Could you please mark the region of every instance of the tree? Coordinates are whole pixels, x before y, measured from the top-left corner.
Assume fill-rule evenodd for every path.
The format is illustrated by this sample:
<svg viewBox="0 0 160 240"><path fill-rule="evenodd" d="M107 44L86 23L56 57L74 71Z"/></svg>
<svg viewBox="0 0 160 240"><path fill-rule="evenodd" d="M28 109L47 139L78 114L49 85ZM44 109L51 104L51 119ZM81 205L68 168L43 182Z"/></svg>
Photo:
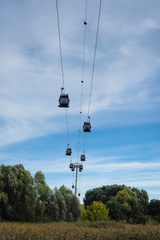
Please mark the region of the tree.
<svg viewBox="0 0 160 240"><path fill-rule="evenodd" d="M105 205L103 203L99 202L93 201L93 203L85 209L83 206L82 210L83 214L82 216L82 220L85 221L109 221L109 209L107 209Z"/></svg>
<svg viewBox="0 0 160 240"><path fill-rule="evenodd" d="M146 213L147 208L149 201L148 193L144 190L142 190L144 189L140 190L136 188L132 188L132 191L133 195L136 195L138 202L141 207L143 212Z"/></svg>
<svg viewBox="0 0 160 240"><path fill-rule="evenodd" d="M59 189L55 188L53 197L51 210L50 215L53 221L66 221L70 222L79 220L81 216L81 210L79 201L77 197L73 194L71 190L67 189L64 185L58 190Z"/></svg>
<svg viewBox="0 0 160 240"><path fill-rule="evenodd" d="M148 205L147 207L147 211L148 215L152 217L154 219L160 222L160 200L152 199Z"/></svg>
<svg viewBox="0 0 160 240"><path fill-rule="evenodd" d="M132 198L128 192L124 190L120 190L114 198L113 196L111 200L107 202L107 206L110 208L111 218L115 220L127 220L125 221L129 222L131 213L131 200Z"/></svg>
<svg viewBox="0 0 160 240"><path fill-rule="evenodd" d="M85 195L84 202L86 208L89 205L94 201L100 201L106 205L106 207L110 209L110 218L113 220L126 220L127 222L138 223L145 223L147 219L146 214L146 209L148 202L148 195L146 191L135 188L128 187L124 185L114 185L108 186L108 185L100 188L96 188L92 190L87 191Z"/></svg>
<svg viewBox="0 0 160 240"><path fill-rule="evenodd" d="M62 186L61 186L59 190L63 196L65 200L67 211L66 221L72 222L70 221L76 221L80 219L81 215L81 209L80 204L78 198L74 195L70 189L67 189L64 185Z"/></svg>
<svg viewBox="0 0 160 240"><path fill-rule="evenodd" d="M22 164L18 164L20 165L11 166L7 166L1 165L0 170L0 215L3 220L18 221L33 221L34 219L35 208L36 204L36 200L37 194L34 188L34 180L29 172L25 170Z"/></svg>
<svg viewBox="0 0 160 240"><path fill-rule="evenodd" d="M81 210L79 201L77 197L73 195L72 191L63 186L58 190L56 187L53 192L46 183L44 174L40 170L36 173L34 179L29 172L24 169L23 165L19 165L11 166L7 166L1 165L0 170L0 219L4 220L15 221L77 221L81 216Z"/></svg>
<svg viewBox="0 0 160 240"><path fill-rule="evenodd" d="M50 214L49 214L51 222L52 221L66 221L71 222L79 220L81 216L81 210L79 201L77 197L73 194L71 190L67 189L64 185L58 189L56 187L54 190L51 202L50 203Z"/></svg>
<svg viewBox="0 0 160 240"><path fill-rule="evenodd" d="M35 189L37 192L37 199L36 204L35 219L38 221L47 221L49 216L47 215L50 213L48 213L51 197L53 194L53 192L46 183L44 174L40 171L38 171L35 175L34 179L35 183Z"/></svg>
<svg viewBox="0 0 160 240"><path fill-rule="evenodd" d="M101 187L102 188L96 188L92 190L87 191L85 195L84 202L85 206L91 205L90 204L94 201L100 201L105 204L106 204L106 202L111 200L113 196L114 198L118 192L119 191L123 190L125 186L123 184L122 186L118 185L114 184L116 185L113 185L109 186L109 185Z"/></svg>

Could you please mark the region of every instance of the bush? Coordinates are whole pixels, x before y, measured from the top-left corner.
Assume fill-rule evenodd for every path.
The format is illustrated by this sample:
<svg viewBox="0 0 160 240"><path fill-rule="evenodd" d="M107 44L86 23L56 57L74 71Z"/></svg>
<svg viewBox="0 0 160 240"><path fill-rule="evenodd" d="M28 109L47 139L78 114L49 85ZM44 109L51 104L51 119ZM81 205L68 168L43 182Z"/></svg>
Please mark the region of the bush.
<svg viewBox="0 0 160 240"><path fill-rule="evenodd" d="M82 220L85 221L109 221L109 209L107 209L105 205L103 203L94 201L90 206L87 206L87 208L82 207Z"/></svg>

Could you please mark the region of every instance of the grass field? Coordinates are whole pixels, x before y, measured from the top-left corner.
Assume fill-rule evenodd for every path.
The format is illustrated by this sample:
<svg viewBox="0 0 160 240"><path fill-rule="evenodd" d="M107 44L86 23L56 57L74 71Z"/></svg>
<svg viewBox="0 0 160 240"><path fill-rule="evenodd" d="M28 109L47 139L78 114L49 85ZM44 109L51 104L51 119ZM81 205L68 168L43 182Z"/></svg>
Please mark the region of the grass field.
<svg viewBox="0 0 160 240"><path fill-rule="evenodd" d="M0 222L0 240L81 240L88 240L86 239L95 240L160 240L160 225L156 224L156 225L152 224L140 225L133 225L122 223L117 223L113 222L109 223L85 223L81 222L75 223L44 223L40 224L16 223L6 223Z"/></svg>

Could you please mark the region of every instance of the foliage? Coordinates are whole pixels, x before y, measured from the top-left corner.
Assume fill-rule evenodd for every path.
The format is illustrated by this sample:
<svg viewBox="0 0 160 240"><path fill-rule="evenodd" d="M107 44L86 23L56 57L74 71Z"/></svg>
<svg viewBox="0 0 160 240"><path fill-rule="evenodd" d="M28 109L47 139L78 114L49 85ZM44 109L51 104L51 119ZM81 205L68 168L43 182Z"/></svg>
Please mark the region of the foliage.
<svg viewBox="0 0 160 240"><path fill-rule="evenodd" d="M126 187L125 185L113 185L109 186L104 186L100 188L96 188L92 190L90 190L86 192L84 202L86 207L92 203L94 201L100 201L106 205L106 207L110 209L110 218L117 221L124 220L131 223L144 223L146 222L148 218L146 215L146 211L148 203L148 195L146 191L135 188Z"/></svg>
<svg viewBox="0 0 160 240"><path fill-rule="evenodd" d="M86 208L82 207L82 213L83 211L82 220L85 221L109 221L109 209L107 209L105 205L103 203L99 202L93 201L93 203L85 209Z"/></svg>
<svg viewBox="0 0 160 240"><path fill-rule="evenodd" d="M23 165L19 165L11 166L7 166L1 165L0 170L0 215L2 219L13 221L33 221L34 217L36 202L37 193L36 192L34 188L34 180L29 172L24 169Z"/></svg>
<svg viewBox="0 0 160 240"><path fill-rule="evenodd" d="M0 222L0 239L7 240L38 240L88 240L123 240L132 240L130 239L139 240L160 240L160 225L154 225L150 224L142 225L134 225L122 223L110 222L100 224L96 228L94 222L77 222L76 224L72 223L56 223L38 224L34 224L4 223Z"/></svg>
<svg viewBox="0 0 160 240"><path fill-rule="evenodd" d="M149 215L154 219L160 222L160 200L152 199L148 205L147 208L148 215Z"/></svg>
<svg viewBox="0 0 160 240"><path fill-rule="evenodd" d="M52 215L52 220L55 221L66 221L70 222L77 221L81 216L81 210L79 201L77 197L73 194L71 190L68 189L64 186L62 186L59 190L56 188L55 187L54 194L52 203L52 207L51 211Z"/></svg>
<svg viewBox="0 0 160 240"><path fill-rule="evenodd" d="M34 179L35 183L35 189L37 192L36 208L35 213L35 220L38 221L42 221L47 220L48 216L48 207L51 197L53 193L52 191L46 183L44 174L40 171L38 171L35 175Z"/></svg>
<svg viewBox="0 0 160 240"><path fill-rule="evenodd" d="M63 186L58 190L56 187L53 192L46 183L44 174L40 170L36 173L34 179L29 172L24 169L23 165L19 165L11 166L1 166L0 169L0 219L4 220L15 221L36 221L41 222L56 221L77 221L81 216L81 211L80 204L78 199L72 192L72 191Z"/></svg>

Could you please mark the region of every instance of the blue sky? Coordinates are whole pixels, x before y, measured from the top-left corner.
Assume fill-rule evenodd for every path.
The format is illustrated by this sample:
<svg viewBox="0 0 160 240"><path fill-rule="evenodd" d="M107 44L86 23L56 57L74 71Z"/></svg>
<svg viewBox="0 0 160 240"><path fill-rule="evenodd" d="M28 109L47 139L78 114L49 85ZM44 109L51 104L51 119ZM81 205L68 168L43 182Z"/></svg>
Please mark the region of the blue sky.
<svg viewBox="0 0 160 240"><path fill-rule="evenodd" d="M86 190L109 184L123 184L147 190L150 198L160 199L160 108L160 47L159 43L160 31L160 0L103 0L101 14L91 105L91 113L92 133L87 134L86 149L86 156L87 160L84 164L84 171L79 174L79 188L82 200ZM29 0L25 1L11 0L0 0L0 127L0 164L22 164L34 175L39 169L44 173L48 184L52 188L59 187L63 184L70 188L74 179L74 175L68 168L70 157L65 156L65 151L67 144L65 113L64 109L58 108L58 100L60 93L60 89L62 85L55 0ZM79 120L80 96L82 69L82 62L85 1L59 0L59 9L64 70L65 88L71 99L68 114L70 140L73 151L72 161L77 161L77 155ZM99 2L98 0L88 0L88 7L86 41L86 47L82 117L83 122L87 119L88 101L92 67ZM82 149L84 137L82 133L81 149Z"/></svg>

